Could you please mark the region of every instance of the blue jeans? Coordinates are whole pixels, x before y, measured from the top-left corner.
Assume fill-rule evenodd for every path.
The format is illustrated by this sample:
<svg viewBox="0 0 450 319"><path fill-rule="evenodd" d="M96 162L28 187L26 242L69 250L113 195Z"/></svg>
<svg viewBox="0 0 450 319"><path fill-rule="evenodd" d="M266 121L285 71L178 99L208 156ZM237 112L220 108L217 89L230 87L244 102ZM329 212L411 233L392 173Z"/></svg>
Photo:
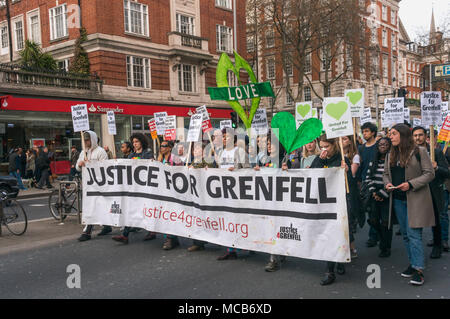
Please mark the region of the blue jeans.
<svg viewBox="0 0 450 319"><path fill-rule="evenodd" d="M449 238L449 217L448 213L449 197L449 191L445 189L444 194L444 204L445 206L443 210L440 215L441 229L442 236L442 240L448 242Z"/></svg>
<svg viewBox="0 0 450 319"><path fill-rule="evenodd" d="M395 211L400 227L406 249L407 249L408 257L411 267L417 270L424 270L424 250L422 240L422 228L410 228L408 222L408 217L407 202L395 199L394 200L394 207Z"/></svg>
<svg viewBox="0 0 450 319"><path fill-rule="evenodd" d="M14 177L16 178L18 183L19 189L24 190L26 189L23 184L22 181L20 174L21 173L14 172L10 172L9 175Z"/></svg>

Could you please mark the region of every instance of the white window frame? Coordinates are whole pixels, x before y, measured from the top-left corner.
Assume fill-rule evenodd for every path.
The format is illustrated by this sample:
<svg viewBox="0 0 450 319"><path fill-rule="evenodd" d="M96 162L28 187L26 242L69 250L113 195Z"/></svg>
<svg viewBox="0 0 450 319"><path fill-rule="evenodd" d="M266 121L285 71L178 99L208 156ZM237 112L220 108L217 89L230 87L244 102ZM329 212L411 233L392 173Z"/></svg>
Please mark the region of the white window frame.
<svg viewBox="0 0 450 319"><path fill-rule="evenodd" d="M62 59L64 60L57 61L58 69L61 70L65 70L63 71L68 72L69 68L69 59ZM63 66L61 69L60 64L64 65Z"/></svg>
<svg viewBox="0 0 450 319"><path fill-rule="evenodd" d="M290 57L288 56L286 56L285 59L285 69L289 72L286 72L286 75L289 77L293 77L294 74L293 63Z"/></svg>
<svg viewBox="0 0 450 319"><path fill-rule="evenodd" d="M382 30L382 45L383 47L387 47L388 46L387 35L387 30Z"/></svg>
<svg viewBox="0 0 450 319"><path fill-rule="evenodd" d="M311 73L312 68L311 63L311 53L310 53L306 55L305 58L304 73L307 74Z"/></svg>
<svg viewBox="0 0 450 319"><path fill-rule="evenodd" d="M147 89L151 89L151 62L149 58L143 58L143 57L127 55L126 60L127 82L127 86L131 88ZM142 66L142 80L143 86L136 85L135 80L135 67ZM142 59L142 65L137 65L135 59Z"/></svg>
<svg viewBox="0 0 450 319"><path fill-rule="evenodd" d="M8 26L6 22L2 22L0 25L0 55L5 55L9 53L9 39ZM5 30L5 31L3 34L2 31Z"/></svg>
<svg viewBox="0 0 450 319"><path fill-rule="evenodd" d="M289 106L293 106L294 104L294 98L290 96L288 92L286 90L286 105Z"/></svg>
<svg viewBox="0 0 450 319"><path fill-rule="evenodd" d="M13 32L14 38L14 51L20 51L24 48L25 44L25 40L24 25L23 16L19 16L21 17L16 17L12 19ZM21 46L19 46L19 41L17 32L16 25L19 21L22 24L21 29Z"/></svg>
<svg viewBox="0 0 450 319"><path fill-rule="evenodd" d="M176 31L183 34L193 35L194 37L195 33L195 18L196 17L181 13L176 13ZM188 22L188 23L181 22L182 18L187 18ZM184 26L185 28L189 32L182 32Z"/></svg>
<svg viewBox="0 0 450 319"><path fill-rule="evenodd" d="M149 37L149 20L148 5L143 4L135 1L124 0L123 4L124 8L123 13L124 11L124 27L125 33L138 35L142 36ZM137 32L133 31L132 20L132 6L139 6L139 10L138 13L140 16L141 25L139 26L142 32Z"/></svg>
<svg viewBox="0 0 450 319"><path fill-rule="evenodd" d="M197 93L198 88L197 81L197 67L196 65L186 64L180 64L178 67L178 88L179 92L190 93ZM191 88L191 90L187 90L187 84L185 76L186 73L190 73L191 80L192 80L190 84ZM187 72L187 67L188 67L192 68L188 71Z"/></svg>
<svg viewBox="0 0 450 319"><path fill-rule="evenodd" d="M233 29L230 27L222 25L217 24L216 27L216 51L218 52L233 53L234 48L233 39Z"/></svg>
<svg viewBox="0 0 450 319"><path fill-rule="evenodd" d="M312 92L311 87L307 86L305 86L303 90L304 100L305 101L311 101L312 99Z"/></svg>
<svg viewBox="0 0 450 319"><path fill-rule="evenodd" d="M383 21L387 21L387 6L383 4L382 7L382 19Z"/></svg>
<svg viewBox="0 0 450 319"><path fill-rule="evenodd" d="M42 40L40 39L42 38L41 33L41 28L40 13L39 9L37 9L27 13L28 36L29 39L36 43L40 45ZM37 38L36 40L33 36L32 19L33 18L37 17L38 21L37 19L38 31Z"/></svg>
<svg viewBox="0 0 450 319"><path fill-rule="evenodd" d="M215 6L218 7L227 9L232 10L232 0L215 0Z"/></svg>
<svg viewBox="0 0 450 319"><path fill-rule="evenodd" d="M63 4L49 9L50 32L50 41L52 41L64 38L68 36L67 15L67 4ZM63 17L62 22L62 28L63 26L62 34L58 35L58 32L56 22L56 10L60 8L62 8L62 13Z"/></svg>
<svg viewBox="0 0 450 319"><path fill-rule="evenodd" d="M271 27L270 27L266 30L265 34L266 46L266 48L273 48L275 45L275 33L273 28Z"/></svg>
<svg viewBox="0 0 450 319"><path fill-rule="evenodd" d="M248 35L247 38L247 52L254 52L255 50L255 36L253 35Z"/></svg>
<svg viewBox="0 0 450 319"><path fill-rule="evenodd" d="M383 78L388 78L388 70L389 58L387 56L383 56L382 63L383 63L382 67L383 73Z"/></svg>
<svg viewBox="0 0 450 319"><path fill-rule="evenodd" d="M391 9L391 24L396 26L396 24L397 18L396 20L397 13L396 11Z"/></svg>
<svg viewBox="0 0 450 319"><path fill-rule="evenodd" d="M267 79L270 80L275 79L276 75L276 67L275 58L273 57L271 57L266 60ZM270 74L274 73L273 74L273 75Z"/></svg>

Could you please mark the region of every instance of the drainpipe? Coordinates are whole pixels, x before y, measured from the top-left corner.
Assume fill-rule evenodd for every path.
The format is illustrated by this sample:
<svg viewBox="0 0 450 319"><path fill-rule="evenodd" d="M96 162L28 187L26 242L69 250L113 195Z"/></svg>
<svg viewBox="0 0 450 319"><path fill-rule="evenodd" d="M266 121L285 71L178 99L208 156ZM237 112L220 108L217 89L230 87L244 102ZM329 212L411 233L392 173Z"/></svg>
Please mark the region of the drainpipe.
<svg viewBox="0 0 450 319"><path fill-rule="evenodd" d="M9 0L5 0L6 8L6 12L8 28L9 44L9 48L10 62L13 62L13 45L12 40L11 21L9 4Z"/></svg>
<svg viewBox="0 0 450 319"><path fill-rule="evenodd" d="M236 0L233 0L233 10L234 28L234 49L237 53L238 52L237 48L237 15L236 4Z"/></svg>

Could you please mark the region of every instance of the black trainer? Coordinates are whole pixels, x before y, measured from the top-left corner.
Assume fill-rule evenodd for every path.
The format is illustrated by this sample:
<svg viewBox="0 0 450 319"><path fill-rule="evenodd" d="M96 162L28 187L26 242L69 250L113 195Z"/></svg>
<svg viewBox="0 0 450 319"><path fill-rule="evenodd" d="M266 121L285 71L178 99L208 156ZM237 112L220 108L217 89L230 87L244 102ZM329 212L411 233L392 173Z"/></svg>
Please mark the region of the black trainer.
<svg viewBox="0 0 450 319"><path fill-rule="evenodd" d="M333 273L326 273L324 278L321 280L320 284L323 286L329 285L333 283L335 281L336 277L337 276Z"/></svg>
<svg viewBox="0 0 450 319"><path fill-rule="evenodd" d="M91 239L91 235L84 233L78 238L78 242L79 241L81 242L86 241Z"/></svg>
<svg viewBox="0 0 450 319"><path fill-rule="evenodd" d="M112 228L109 226L104 226L100 233L96 236L104 236L112 232Z"/></svg>
<svg viewBox="0 0 450 319"><path fill-rule="evenodd" d="M346 274L345 273L345 267L343 263L337 263L337 268L336 272L340 275Z"/></svg>
<svg viewBox="0 0 450 319"><path fill-rule="evenodd" d="M413 285L418 285L420 286L424 284L424 276L422 272L421 271L415 270L413 275L409 283Z"/></svg>
<svg viewBox="0 0 450 319"><path fill-rule="evenodd" d="M433 246L432 252L430 256L430 258L434 259L438 259L442 257L441 256L442 248L438 246Z"/></svg>
<svg viewBox="0 0 450 319"><path fill-rule="evenodd" d="M410 266L412 265L409 265L407 269L401 273L401 276L405 278L409 278L413 277L414 273L415 273L415 269Z"/></svg>

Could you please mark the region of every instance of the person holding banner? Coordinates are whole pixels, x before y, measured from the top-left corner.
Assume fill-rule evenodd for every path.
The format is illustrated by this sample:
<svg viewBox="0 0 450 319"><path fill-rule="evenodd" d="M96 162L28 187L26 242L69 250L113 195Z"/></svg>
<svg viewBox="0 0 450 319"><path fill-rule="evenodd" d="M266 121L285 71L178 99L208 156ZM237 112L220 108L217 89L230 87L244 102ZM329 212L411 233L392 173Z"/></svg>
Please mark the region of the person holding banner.
<svg viewBox="0 0 450 319"><path fill-rule="evenodd" d="M134 152L129 153L127 159L153 159L153 152L148 150L148 142L147 138L144 134L140 133L135 133L129 138L132 143ZM112 240L124 243L124 244L128 244L129 233L136 230L136 228L130 227L125 227L121 235L115 236L112 237ZM148 233L144 239L144 241L156 239L156 234L152 232L148 232Z"/></svg>
<svg viewBox="0 0 450 319"><path fill-rule="evenodd" d="M415 145L410 128L403 124L397 124L390 129L390 137L392 145L391 149L386 159L385 169L383 177L385 188L390 194L390 208L389 217L391 218L393 209L394 209L401 231L410 264L406 270L401 273L401 277L411 278L410 284L417 285L423 285L424 281L423 271L425 267L425 263L424 250L422 240L422 231L424 227L430 227L435 226L433 210L432 196L428 184L433 180L435 175L432 163L426 149Z"/></svg>
<svg viewBox="0 0 450 319"><path fill-rule="evenodd" d="M440 219L440 213L444 208L444 190L443 186L446 179L450 177L450 172L448 168L448 163L443 154L439 148L435 148L435 159L432 163L435 173L435 177L431 183L429 184L431 192L433 204L433 208L435 219L435 226L432 228L433 236L432 252L430 258L436 259L441 257L442 249L442 235ZM412 131L413 138L416 145L427 149L428 153L430 152L430 145L426 143L426 129L420 126L416 126Z"/></svg>
<svg viewBox="0 0 450 319"><path fill-rule="evenodd" d="M345 168L350 191L347 195L347 210L349 229L349 245L352 246L354 241L354 230L351 228L354 224L351 212L352 197L357 195L354 190L356 189L356 182L351 173L349 168L351 164L348 158L342 159L339 149L338 141L335 139L327 139L326 135L322 135L319 139L319 144L321 151L320 155L312 162L311 168L325 168L338 167ZM342 275L345 274L345 267L343 263L327 262L327 271L324 278L320 282L321 285L330 285L336 280L335 270L336 268L338 274Z"/></svg>
<svg viewBox="0 0 450 319"><path fill-rule="evenodd" d="M369 212L369 217L368 224L378 232L378 236L380 239L379 247L380 251L379 257L384 258L391 256L391 247L393 232L392 227L389 227L389 195L384 188L383 176L385 163L386 154L390 151L391 143L390 139L386 137L382 137L377 142L377 151L372 162L369 165L369 166L365 181L370 198L367 204L367 208Z"/></svg>
<svg viewBox="0 0 450 319"><path fill-rule="evenodd" d="M245 151L235 145L237 145L237 136L232 128L227 128L222 130L223 142L223 147L222 151L218 155L218 164L219 168L223 169L227 169L230 171L232 171L243 168L249 168L248 162L245 158ZM217 260L221 261L226 260L233 260L237 259L237 250L234 248L228 247L226 253L218 257ZM243 154L241 154L241 150Z"/></svg>
<svg viewBox="0 0 450 319"><path fill-rule="evenodd" d="M132 151L132 144L130 142L126 141L121 144L121 150L124 159L127 159L129 155Z"/></svg>
<svg viewBox="0 0 450 319"><path fill-rule="evenodd" d="M105 151L102 147L98 146L98 138L96 133L92 131L84 131L83 137L85 145L85 149L81 151L78 160L76 164L76 169L79 173L88 161L100 161L107 160L108 157ZM84 229L82 235L78 239L80 242L90 240L92 231L94 226L92 225L87 225ZM102 231L97 236L102 236L107 234L111 232L112 230L111 226L103 226Z"/></svg>
<svg viewBox="0 0 450 319"><path fill-rule="evenodd" d="M300 168L302 169L311 167L311 165L318 155L320 155L320 150L318 146L318 142L314 139L313 141L303 146L302 156L300 160Z"/></svg>

